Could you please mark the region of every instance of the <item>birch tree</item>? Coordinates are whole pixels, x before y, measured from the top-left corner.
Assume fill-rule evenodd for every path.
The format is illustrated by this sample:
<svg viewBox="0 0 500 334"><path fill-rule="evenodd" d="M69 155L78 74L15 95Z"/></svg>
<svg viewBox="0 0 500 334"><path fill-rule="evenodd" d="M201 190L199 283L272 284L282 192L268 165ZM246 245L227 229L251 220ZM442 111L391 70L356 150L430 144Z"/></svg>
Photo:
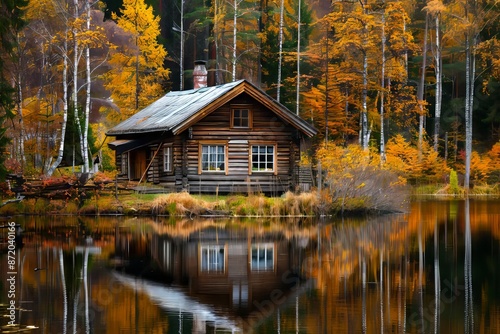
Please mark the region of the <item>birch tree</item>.
<svg viewBox="0 0 500 334"><path fill-rule="evenodd" d="M385 52L386 46L386 41L385 26L386 22L385 17L386 15L384 11L382 14L382 22L381 26L382 30L381 35L381 74L380 105L380 151L381 163L385 162L385 135L384 126L385 122L384 117L385 117L384 112L384 107L385 99L384 101L385 93L385 82L386 78L385 76L386 56Z"/></svg>
<svg viewBox="0 0 500 334"><path fill-rule="evenodd" d="M434 150L438 151L441 116L442 88L442 58L441 53L442 49L441 42L441 15L446 9L441 0L430 0L425 8L434 19L434 32L435 30L433 53L436 85L434 113L435 114L434 125L434 131L433 135L434 141Z"/></svg>
<svg viewBox="0 0 500 334"><path fill-rule="evenodd" d="M471 166L473 133L473 116L474 106L476 74L476 57L478 52L481 48L480 43L480 33L493 22L497 21L500 15L496 9L498 2L497 0L482 2L481 5L475 0L466 0L462 3L463 9L463 20L465 47L466 94L465 99L465 164L464 187L468 191L470 187ZM498 39L494 35L491 40L486 42L481 42L484 44L499 44L491 41Z"/></svg>
<svg viewBox="0 0 500 334"><path fill-rule="evenodd" d="M61 48L62 54L63 65L62 66L62 86L63 90L61 100L62 98L63 106L62 119L60 135L59 147L57 153L57 158L50 166L47 170L46 175L51 176L55 170L59 165L63 159L65 143L65 139L66 129L68 117L68 102L67 98L68 94L68 80L67 76L68 70L68 43L69 27L67 27L64 32L62 37L63 43Z"/></svg>
<svg viewBox="0 0 500 334"><path fill-rule="evenodd" d="M418 138L418 142L419 156L421 158L422 153L424 130L424 123L426 111L425 110L424 92L425 88L425 81L427 65L427 53L428 23L428 18L429 16L426 12L425 19L425 23L423 43L422 50L422 58L421 71L418 86L417 93L417 97L419 105L420 112L419 117Z"/></svg>
<svg viewBox="0 0 500 334"><path fill-rule="evenodd" d="M281 77L282 62L283 44L283 36L284 14L284 0L281 0L280 9L279 31L279 38L278 45L279 43L278 65L278 70L277 89L277 101L280 102Z"/></svg>

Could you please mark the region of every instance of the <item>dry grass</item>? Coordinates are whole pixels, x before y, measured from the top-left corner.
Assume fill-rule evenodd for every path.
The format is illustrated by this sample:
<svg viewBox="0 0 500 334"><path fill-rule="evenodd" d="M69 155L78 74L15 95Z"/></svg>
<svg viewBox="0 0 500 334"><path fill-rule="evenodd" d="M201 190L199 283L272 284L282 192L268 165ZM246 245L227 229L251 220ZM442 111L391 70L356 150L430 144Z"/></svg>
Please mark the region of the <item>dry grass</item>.
<svg viewBox="0 0 500 334"><path fill-rule="evenodd" d="M157 214L167 214L173 216L200 215L208 211L211 211L219 205L218 201L211 202L196 198L185 192L175 193L160 195L152 201L151 206L152 213Z"/></svg>
<svg viewBox="0 0 500 334"><path fill-rule="evenodd" d="M346 211L360 211L374 209L384 211L388 208L394 208L393 197L385 193L372 195L371 187L367 185L363 187L364 192L354 196L334 197L330 189L324 189L320 195L317 190L301 193L286 192L281 197L267 197L261 194L218 196L206 196L192 195L186 192L165 194L139 194L131 193L121 195L117 198L110 195L93 196L84 200L80 199L61 200L35 199L26 199L19 203L9 205L1 208L0 213L17 214L63 214L86 215L121 214L129 216L148 216L165 215L173 217L216 216L261 217L300 217L320 215L335 213L342 204ZM402 198L401 194L396 194L398 199ZM392 192L396 192L393 187Z"/></svg>

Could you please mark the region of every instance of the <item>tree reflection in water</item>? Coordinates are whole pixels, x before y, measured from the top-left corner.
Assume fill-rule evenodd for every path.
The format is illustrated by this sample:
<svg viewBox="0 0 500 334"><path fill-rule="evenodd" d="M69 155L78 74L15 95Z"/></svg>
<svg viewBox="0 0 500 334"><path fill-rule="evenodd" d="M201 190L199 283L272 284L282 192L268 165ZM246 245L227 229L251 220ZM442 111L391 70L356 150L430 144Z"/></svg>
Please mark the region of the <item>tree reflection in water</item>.
<svg viewBox="0 0 500 334"><path fill-rule="evenodd" d="M23 307L18 312L22 325L37 325L47 332L67 333L78 332L107 333L113 332L182 333L220 331L270 333L312 332L317 333L377 333L391 331L400 333L495 332L500 326L499 270L496 257L500 251L500 200L472 200L465 201L430 201L414 202L410 214L326 222L258 219L250 221L220 220L209 219L196 221L141 218L115 218L29 217L18 219L25 231L25 246L18 250L20 264L18 289ZM0 302L5 303L6 294L1 290ZM5 253L0 254L0 263L6 263ZM2 269L0 279L7 279Z"/></svg>

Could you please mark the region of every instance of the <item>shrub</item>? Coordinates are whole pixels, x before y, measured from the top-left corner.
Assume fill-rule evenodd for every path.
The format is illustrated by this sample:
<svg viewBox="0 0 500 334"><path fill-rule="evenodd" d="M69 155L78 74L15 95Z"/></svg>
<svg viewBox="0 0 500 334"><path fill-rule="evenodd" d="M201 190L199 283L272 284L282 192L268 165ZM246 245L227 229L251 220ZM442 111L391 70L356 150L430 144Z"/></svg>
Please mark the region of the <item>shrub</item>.
<svg viewBox="0 0 500 334"><path fill-rule="evenodd" d="M460 190L460 188L458 182L458 176L456 171L455 170L451 170L450 173L450 192L453 194L459 194Z"/></svg>
<svg viewBox="0 0 500 334"><path fill-rule="evenodd" d="M364 150L358 145L351 145L345 148L329 144L318 151L318 159L326 171L325 182L331 197L333 211L343 211L348 209L347 204L354 203L354 210L360 210L363 205L365 210L388 211L400 211L405 210L408 203L407 199L406 180L391 170L382 167L377 155Z"/></svg>

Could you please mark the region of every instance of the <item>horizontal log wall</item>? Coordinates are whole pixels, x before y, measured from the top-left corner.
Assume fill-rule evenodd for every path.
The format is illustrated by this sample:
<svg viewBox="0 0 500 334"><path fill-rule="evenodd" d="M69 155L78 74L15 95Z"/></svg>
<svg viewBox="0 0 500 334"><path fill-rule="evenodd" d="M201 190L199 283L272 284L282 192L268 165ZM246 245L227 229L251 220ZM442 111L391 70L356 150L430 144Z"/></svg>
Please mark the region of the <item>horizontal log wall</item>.
<svg viewBox="0 0 500 334"><path fill-rule="evenodd" d="M277 116L249 98L244 96L240 96L230 104L225 105L209 115L192 127L192 137L185 140L186 149L188 190L193 193L213 192L228 193L264 192L269 193L280 193L288 190L292 187L294 166L298 163L299 152L297 130L291 126L283 123ZM228 163L227 172L198 173L199 153L199 143L210 140L227 142L227 157ZM277 145L277 172L254 172L249 176L249 150L252 142L259 142ZM253 120L251 128L230 128L231 105L238 105L249 106Z"/></svg>
<svg viewBox="0 0 500 334"><path fill-rule="evenodd" d="M174 137L165 137L162 142L172 144L173 164L173 172L167 173L163 171L163 152L161 148L150 165L158 145L150 146L146 148L149 152L147 164L149 168L147 174L147 181L160 185L172 191L179 191L186 190L192 193L235 193L262 192L272 194L278 194L294 188L298 182L296 171L300 156L298 132L295 128L281 121L277 116L249 97L244 94L215 111L184 132ZM206 172L199 174L199 143L213 141L227 143L227 158L228 164L226 172ZM276 145L276 172L257 172L249 173L249 150L252 143ZM231 106L248 106L252 113L252 126L248 128L230 128Z"/></svg>

